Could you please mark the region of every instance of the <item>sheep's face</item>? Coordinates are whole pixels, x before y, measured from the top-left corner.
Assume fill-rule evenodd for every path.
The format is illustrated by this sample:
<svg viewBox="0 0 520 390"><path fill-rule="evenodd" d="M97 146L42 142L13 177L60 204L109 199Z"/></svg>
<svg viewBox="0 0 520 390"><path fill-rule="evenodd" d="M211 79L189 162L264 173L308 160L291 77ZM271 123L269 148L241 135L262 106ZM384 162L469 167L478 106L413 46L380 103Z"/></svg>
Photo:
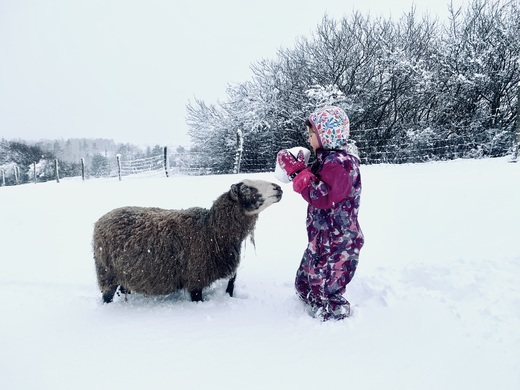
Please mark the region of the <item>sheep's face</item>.
<svg viewBox="0 0 520 390"><path fill-rule="evenodd" d="M247 215L257 214L271 205L280 201L282 197L283 192L280 186L274 183L260 180L242 180L244 181L232 185L230 191L230 195L232 199L240 203Z"/></svg>

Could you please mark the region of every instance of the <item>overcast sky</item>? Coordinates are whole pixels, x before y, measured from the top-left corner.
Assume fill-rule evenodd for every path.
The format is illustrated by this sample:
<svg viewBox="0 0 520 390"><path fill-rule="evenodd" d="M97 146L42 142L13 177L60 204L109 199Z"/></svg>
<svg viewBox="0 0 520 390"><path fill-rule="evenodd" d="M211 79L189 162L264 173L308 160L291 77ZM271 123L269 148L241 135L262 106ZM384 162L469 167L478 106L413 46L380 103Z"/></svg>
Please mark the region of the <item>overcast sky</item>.
<svg viewBox="0 0 520 390"><path fill-rule="evenodd" d="M190 145L185 122L187 101L198 98L211 103L226 98L225 89L228 84L243 82L251 76L249 66L263 58L274 58L279 47L291 47L298 36L309 35L321 21L324 14L338 18L350 14L356 9L374 16L391 16L397 19L415 3L419 15L426 12L447 19L449 0L412 1L408 0L255 0L192 0L188 1L160 0L0 0L0 138L30 140L80 138L107 138L139 145ZM463 4L466 0L454 0L455 5Z"/></svg>

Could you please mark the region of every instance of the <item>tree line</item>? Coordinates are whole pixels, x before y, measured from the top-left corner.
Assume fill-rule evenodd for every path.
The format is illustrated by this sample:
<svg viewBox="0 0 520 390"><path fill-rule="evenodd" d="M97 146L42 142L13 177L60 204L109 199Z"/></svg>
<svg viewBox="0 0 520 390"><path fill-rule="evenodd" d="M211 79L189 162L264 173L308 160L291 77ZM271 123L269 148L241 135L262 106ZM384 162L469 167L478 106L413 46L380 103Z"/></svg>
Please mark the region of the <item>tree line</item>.
<svg viewBox="0 0 520 390"><path fill-rule="evenodd" d="M414 8L395 21L390 18L373 18L357 12L340 19L325 16L310 37L300 37L292 47L279 50L276 57L252 64L253 77L246 82L228 86L226 100L210 104L198 99L187 104L188 133L192 139L193 150L199 152L204 165L216 172L232 172L238 143L237 134L242 136L242 155L241 170L245 172L273 169L275 152L283 148L307 144L304 122L308 114L318 106L329 104L338 105L345 109L351 121L351 137L358 143L363 161L367 163L388 162L398 163L467 157L500 156L510 152L515 138L520 76L520 3L516 1L491 1L475 0L465 7L457 9L450 5L448 21L441 22L428 15L418 16Z"/></svg>
<svg viewBox="0 0 520 390"><path fill-rule="evenodd" d="M55 160L59 160L59 177L70 177L79 176L85 173L87 177L104 177L108 176L117 169L116 160L116 155L121 155L127 160L134 160L163 154L163 147L158 145L143 149L135 145L124 143L117 143L109 139L83 139L51 140L44 140L32 143L21 140L14 141L0 140L0 185L10 185L26 183L34 180L33 175L37 175L37 181L47 181L56 179Z"/></svg>

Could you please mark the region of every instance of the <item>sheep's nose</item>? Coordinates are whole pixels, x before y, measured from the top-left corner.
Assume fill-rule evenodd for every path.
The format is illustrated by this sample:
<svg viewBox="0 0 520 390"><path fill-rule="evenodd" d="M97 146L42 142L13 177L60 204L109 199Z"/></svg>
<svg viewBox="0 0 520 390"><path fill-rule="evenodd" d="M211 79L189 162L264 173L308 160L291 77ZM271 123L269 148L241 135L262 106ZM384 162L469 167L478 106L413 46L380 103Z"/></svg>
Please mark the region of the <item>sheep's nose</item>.
<svg viewBox="0 0 520 390"><path fill-rule="evenodd" d="M277 193L277 194L281 199L281 197L283 193L283 191L280 186L274 183L272 183L273 188L274 188Z"/></svg>

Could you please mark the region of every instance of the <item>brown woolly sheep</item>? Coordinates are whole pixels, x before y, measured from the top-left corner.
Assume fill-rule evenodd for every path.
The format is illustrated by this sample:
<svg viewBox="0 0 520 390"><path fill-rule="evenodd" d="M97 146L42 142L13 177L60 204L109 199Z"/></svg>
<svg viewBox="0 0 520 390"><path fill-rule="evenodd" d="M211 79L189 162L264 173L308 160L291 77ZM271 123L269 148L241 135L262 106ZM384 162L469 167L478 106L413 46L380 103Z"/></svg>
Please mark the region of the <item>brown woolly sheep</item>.
<svg viewBox="0 0 520 390"><path fill-rule="evenodd" d="M279 202L282 196L282 189L276 184L259 180L245 180L231 186L230 190L217 198L210 209L196 207L184 210L169 210L157 208L133 207L118 208L107 213L97 221L94 228L93 247L98 283L105 303L111 302L118 287L122 293L135 292L147 295L165 295L184 288L190 293L192 301L202 301L202 289L219 279L230 278L227 287L226 292L233 296L234 283L239 262L242 242L253 232L259 213L272 204Z"/></svg>

